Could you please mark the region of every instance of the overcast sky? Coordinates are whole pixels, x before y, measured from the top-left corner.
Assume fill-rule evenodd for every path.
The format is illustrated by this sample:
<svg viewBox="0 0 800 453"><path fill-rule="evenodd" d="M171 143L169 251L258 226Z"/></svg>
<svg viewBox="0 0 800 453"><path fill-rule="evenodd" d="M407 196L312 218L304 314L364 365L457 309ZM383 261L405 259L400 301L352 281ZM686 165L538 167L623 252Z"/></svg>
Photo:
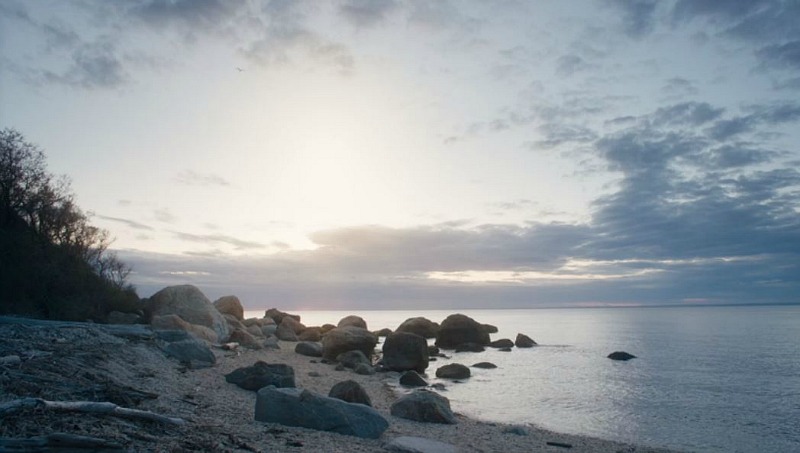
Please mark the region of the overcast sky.
<svg viewBox="0 0 800 453"><path fill-rule="evenodd" d="M389 309L800 302L800 2L748 0L607 1L239 0L0 0L0 127L14 127L46 152L51 172L70 176L80 206L117 239L113 246L133 270L130 278L143 298L170 284L193 283L211 298L236 293L247 307Z"/></svg>

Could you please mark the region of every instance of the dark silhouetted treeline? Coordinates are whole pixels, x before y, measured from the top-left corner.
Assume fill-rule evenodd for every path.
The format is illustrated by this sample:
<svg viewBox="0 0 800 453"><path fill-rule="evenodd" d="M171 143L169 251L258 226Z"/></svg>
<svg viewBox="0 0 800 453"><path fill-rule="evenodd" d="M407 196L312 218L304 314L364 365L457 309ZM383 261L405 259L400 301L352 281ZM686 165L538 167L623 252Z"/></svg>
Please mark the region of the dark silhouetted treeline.
<svg viewBox="0 0 800 453"><path fill-rule="evenodd" d="M109 241L108 232L90 225L88 217L76 206L66 178L57 178L46 170L44 153L37 147L27 142L20 133L12 129L0 130L0 313L22 315L54 319L104 321L109 311L135 312L139 307L139 299L133 287L125 282L130 269L117 259L116 255L108 250Z"/></svg>

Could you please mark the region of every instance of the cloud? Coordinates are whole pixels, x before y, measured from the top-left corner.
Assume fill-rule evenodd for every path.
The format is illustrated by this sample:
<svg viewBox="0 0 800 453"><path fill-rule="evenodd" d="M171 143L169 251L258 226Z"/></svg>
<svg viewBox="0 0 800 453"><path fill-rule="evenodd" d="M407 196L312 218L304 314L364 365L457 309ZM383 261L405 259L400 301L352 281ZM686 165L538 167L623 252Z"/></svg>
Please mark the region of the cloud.
<svg viewBox="0 0 800 453"><path fill-rule="evenodd" d="M571 76L578 72L586 71L594 67L586 62L582 57L572 54L564 55L558 58L557 63L556 74L563 76Z"/></svg>
<svg viewBox="0 0 800 453"><path fill-rule="evenodd" d="M157 221L168 223L172 223L176 221L176 217L167 209L157 209L152 212Z"/></svg>
<svg viewBox="0 0 800 453"><path fill-rule="evenodd" d="M679 97L692 96L698 94L699 91L692 82L684 78L678 77L673 77L666 81L666 83L662 88L662 92L669 97Z"/></svg>
<svg viewBox="0 0 800 453"><path fill-rule="evenodd" d="M97 219L98 218L105 220L124 224L134 229L141 230L150 231L154 231L154 228L144 224L132 220L121 218L99 215L97 215Z"/></svg>
<svg viewBox="0 0 800 453"><path fill-rule="evenodd" d="M178 174L175 178L176 181L182 184L191 185L195 185L212 187L215 186L226 187L230 186L230 182L218 175L210 173L203 174L195 172L191 170L185 170Z"/></svg>
<svg viewBox="0 0 800 453"><path fill-rule="evenodd" d="M634 38L638 38L649 34L654 29L655 12L658 2L655 0L610 0L609 3L619 9L622 13L621 21L623 30L627 36Z"/></svg>
<svg viewBox="0 0 800 453"><path fill-rule="evenodd" d="M242 0L151 0L137 3L128 11L131 15L139 18L149 25L163 28L177 24L189 31L199 29L207 31L220 28L232 19L248 2Z"/></svg>
<svg viewBox="0 0 800 453"><path fill-rule="evenodd" d="M347 0L339 5L339 13L346 19L354 25L358 27L369 27L374 26L382 22L386 19L386 15L397 8L397 3L393 0Z"/></svg>
<svg viewBox="0 0 800 453"><path fill-rule="evenodd" d="M212 234L200 235L182 232L173 231L172 233L175 238L185 241L211 245L220 243L234 246L238 250L244 250L261 249L266 248L264 244L252 241L242 240L231 236L220 234Z"/></svg>

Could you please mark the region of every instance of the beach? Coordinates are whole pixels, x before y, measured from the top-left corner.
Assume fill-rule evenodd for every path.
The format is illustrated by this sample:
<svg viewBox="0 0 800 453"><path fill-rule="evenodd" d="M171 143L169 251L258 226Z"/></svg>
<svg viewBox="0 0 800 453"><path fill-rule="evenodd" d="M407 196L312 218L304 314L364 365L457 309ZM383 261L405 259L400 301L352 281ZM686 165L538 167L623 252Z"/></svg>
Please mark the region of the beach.
<svg viewBox="0 0 800 453"><path fill-rule="evenodd" d="M0 436L4 439L40 438L53 433L65 433L103 439L123 447L114 451L242 451L295 452L299 451L362 452L388 451L383 447L400 436L420 437L450 444L462 452L663 452L667 451L554 432L531 426L510 430L508 425L476 421L460 414L457 405L452 408L458 420L454 425L415 422L390 415L390 406L399 397L391 382L397 378L396 373L357 374L348 369L337 371L335 365L294 353L295 343L280 341L280 349L249 350L241 347L233 351L212 348L218 362L213 367L191 369L166 356L148 336L119 333L94 324L38 322L35 326L18 323L0 323L1 357L18 356L21 362L0 367L1 382L0 405L20 398L33 397L45 400L109 400L119 405L184 420L185 424L176 426L146 420L123 418L102 414L67 413L29 408L10 416L4 415ZM238 368L252 365L259 361L289 365L295 370L296 386L326 396L333 385L346 379L360 383L371 398L373 407L390 422L388 428L377 440L254 421L255 393L226 382L224 375Z"/></svg>

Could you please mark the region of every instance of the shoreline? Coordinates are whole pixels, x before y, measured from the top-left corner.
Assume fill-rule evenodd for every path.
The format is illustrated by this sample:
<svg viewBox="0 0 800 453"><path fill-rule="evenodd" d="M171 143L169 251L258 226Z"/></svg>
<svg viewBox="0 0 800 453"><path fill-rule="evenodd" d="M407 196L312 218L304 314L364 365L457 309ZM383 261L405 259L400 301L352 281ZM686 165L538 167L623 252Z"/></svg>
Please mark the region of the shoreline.
<svg viewBox="0 0 800 453"><path fill-rule="evenodd" d="M31 409L4 420L0 438L17 438L63 432L114 440L125 447L125 451L339 451L368 452L383 451L386 443L399 436L416 436L451 444L462 452L505 452L556 451L612 453L644 452L667 453L674 450L622 443L583 436L553 432L536 426L524 425L524 435L508 432L512 425L474 419L460 413L456 403L452 408L459 422L455 426L410 421L389 415L390 405L397 397L385 374L359 375L350 370L336 371L335 366L295 353L293 342L279 341L280 349L226 351L213 349L218 364L210 368L187 369L160 352L150 340L116 335L101 325L73 323L60 327L41 321L28 325L23 322L15 324L0 323L0 356L19 354L22 362L16 366L0 366L2 388L1 403L28 396L54 400L70 399L69 391L78 394L86 393L80 386L99 383L119 393L156 395L139 400L134 408L187 420L183 427L166 427L149 422L133 422L100 415L43 414ZM389 421L390 426L379 439L365 439L332 433L254 421L255 393L225 382L224 375L240 367L249 366L259 360L271 363L285 363L294 369L297 386L325 396L334 384L349 379L360 383L372 399L373 407ZM51 387L25 388L25 382L55 380L49 373L62 375L64 381Z"/></svg>

